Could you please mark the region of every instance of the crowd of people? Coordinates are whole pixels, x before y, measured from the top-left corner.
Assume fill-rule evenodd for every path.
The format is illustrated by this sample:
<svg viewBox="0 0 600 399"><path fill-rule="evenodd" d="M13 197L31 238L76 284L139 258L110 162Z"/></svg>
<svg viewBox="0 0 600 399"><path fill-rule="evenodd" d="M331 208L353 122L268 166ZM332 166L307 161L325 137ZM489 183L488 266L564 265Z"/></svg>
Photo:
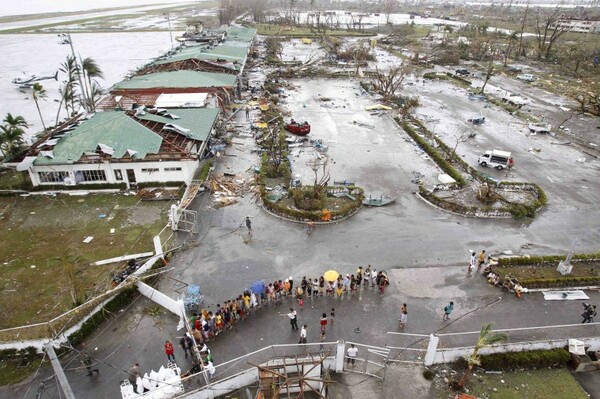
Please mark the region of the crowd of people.
<svg viewBox="0 0 600 399"><path fill-rule="evenodd" d="M260 285L260 289L249 288L235 298L217 304L215 310L202 309L199 313L195 312L190 319L190 330L196 342L200 345L213 339L223 331L231 328L257 309L265 305L280 305L283 298L290 297L297 299L301 309L305 299L319 296L342 297L342 295L353 295L362 287L377 287L380 293L384 294L386 286L390 284L386 274L373 268L369 265L365 270L361 265L354 274L347 274L343 277L339 276L334 281L326 281L323 275L315 279L304 276L299 284L295 284L293 277L291 276L283 280L276 280L271 283Z"/></svg>

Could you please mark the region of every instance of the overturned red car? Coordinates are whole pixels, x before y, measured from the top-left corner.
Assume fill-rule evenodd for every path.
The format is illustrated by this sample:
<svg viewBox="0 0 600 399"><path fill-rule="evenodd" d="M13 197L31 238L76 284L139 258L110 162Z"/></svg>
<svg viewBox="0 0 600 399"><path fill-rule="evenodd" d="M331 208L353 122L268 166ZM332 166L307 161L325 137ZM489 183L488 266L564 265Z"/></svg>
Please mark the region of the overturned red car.
<svg viewBox="0 0 600 399"><path fill-rule="evenodd" d="M290 122L285 125L285 129L289 132L300 136L304 136L310 133L311 129L311 127L309 123L308 122L298 123L293 118Z"/></svg>

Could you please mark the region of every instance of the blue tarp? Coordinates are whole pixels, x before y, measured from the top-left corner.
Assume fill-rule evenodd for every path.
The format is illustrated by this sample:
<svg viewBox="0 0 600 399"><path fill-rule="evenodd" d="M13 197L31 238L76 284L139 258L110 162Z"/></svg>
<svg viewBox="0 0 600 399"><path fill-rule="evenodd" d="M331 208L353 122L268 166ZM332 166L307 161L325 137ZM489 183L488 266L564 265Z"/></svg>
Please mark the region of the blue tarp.
<svg viewBox="0 0 600 399"><path fill-rule="evenodd" d="M265 285L262 281L256 281L251 284L250 289L253 293L258 294L264 293Z"/></svg>

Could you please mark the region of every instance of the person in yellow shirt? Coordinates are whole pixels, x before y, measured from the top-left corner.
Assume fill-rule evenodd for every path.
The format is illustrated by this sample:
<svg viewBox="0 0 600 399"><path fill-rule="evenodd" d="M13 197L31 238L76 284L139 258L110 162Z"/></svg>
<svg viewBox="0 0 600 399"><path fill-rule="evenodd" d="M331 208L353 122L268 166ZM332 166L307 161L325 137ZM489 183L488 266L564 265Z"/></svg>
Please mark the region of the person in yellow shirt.
<svg viewBox="0 0 600 399"><path fill-rule="evenodd" d="M484 263L485 263L486 251L484 250L482 250L478 257L478 268L479 270Z"/></svg>

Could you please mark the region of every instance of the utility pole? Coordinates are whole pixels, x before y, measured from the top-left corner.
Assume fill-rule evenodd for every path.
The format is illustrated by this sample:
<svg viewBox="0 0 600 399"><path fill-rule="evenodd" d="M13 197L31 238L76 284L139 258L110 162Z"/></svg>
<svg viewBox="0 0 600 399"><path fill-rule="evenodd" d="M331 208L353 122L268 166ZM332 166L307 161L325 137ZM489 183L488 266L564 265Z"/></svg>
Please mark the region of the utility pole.
<svg viewBox="0 0 600 399"><path fill-rule="evenodd" d="M171 26L170 19L170 15L169 13L165 13L164 15L166 18L168 22L169 36L170 34L171 47L173 44L173 40Z"/></svg>
<svg viewBox="0 0 600 399"><path fill-rule="evenodd" d="M75 399L75 396L70 386L65 374L59 361L56 355L53 347L51 342L44 345L44 347L53 367L56 376L64 394L66 399Z"/></svg>
<svg viewBox="0 0 600 399"><path fill-rule="evenodd" d="M82 78L83 70L79 65L78 58L75 53L70 33L62 33L58 35L60 39L59 44L69 44L70 46L71 52L74 59L75 63L78 73L78 78L80 86L81 97L83 98L83 106L86 112L89 112L89 108L91 104L88 101L86 94L85 85L84 87Z"/></svg>

